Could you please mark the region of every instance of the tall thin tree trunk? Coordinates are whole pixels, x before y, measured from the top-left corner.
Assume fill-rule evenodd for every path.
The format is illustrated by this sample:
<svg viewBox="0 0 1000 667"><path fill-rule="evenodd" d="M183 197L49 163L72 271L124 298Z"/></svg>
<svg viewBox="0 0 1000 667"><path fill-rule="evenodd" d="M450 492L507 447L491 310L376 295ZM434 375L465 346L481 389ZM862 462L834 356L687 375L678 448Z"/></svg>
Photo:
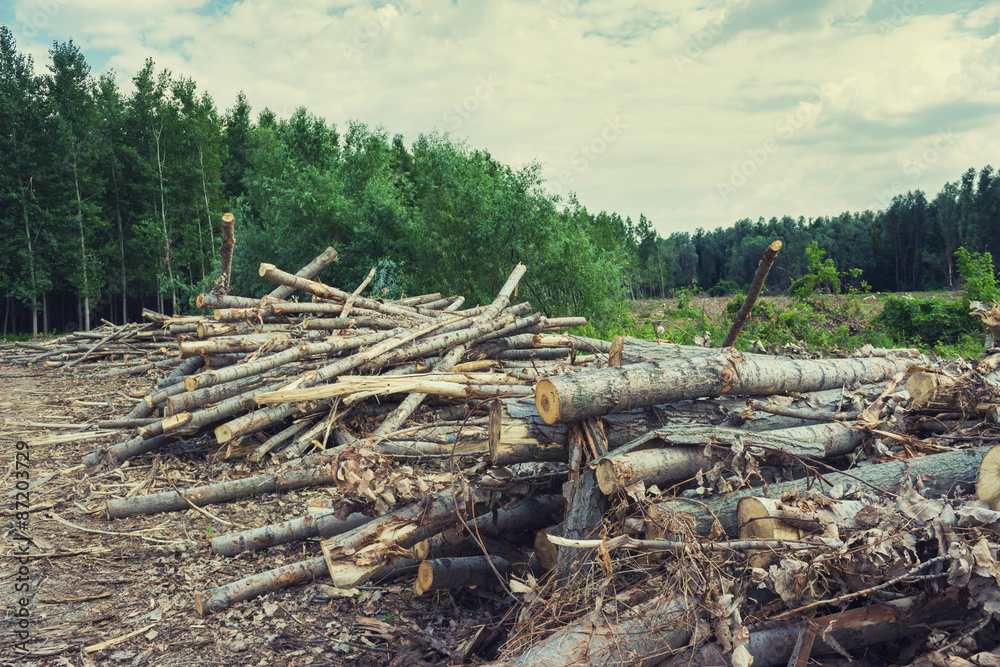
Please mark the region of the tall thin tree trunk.
<svg viewBox="0 0 1000 667"><path fill-rule="evenodd" d="M205 202L211 248L210 251L212 257L215 257L216 249L214 243L214 234L212 218L207 190L207 186L203 158L203 152L201 143L199 141L198 148L199 159L201 170L201 177Z"/></svg>
<svg viewBox="0 0 1000 667"><path fill-rule="evenodd" d="M200 212L199 210L196 216L198 227L199 254L201 270L201 278L205 279L205 265L204 261L205 255L205 251L203 245L203 240L202 225L200 217ZM195 201L194 205L197 211L198 207L197 203Z"/></svg>
<svg viewBox="0 0 1000 667"><path fill-rule="evenodd" d="M159 183L160 208L162 224L165 237L165 259L170 283L172 307L172 314L176 314L177 310L177 298L173 275L173 270L171 257L172 253L170 245L170 238L167 223L165 204L165 186L163 172L163 166L165 159L161 152L161 137L163 128L162 123L160 129L153 132L156 143L156 153Z"/></svg>
<svg viewBox="0 0 1000 667"><path fill-rule="evenodd" d="M30 190L22 185L22 210L25 227L28 252L29 275L31 284L32 335L37 337L38 331L37 280L34 261L34 254L27 208L27 200Z"/></svg>
<svg viewBox="0 0 1000 667"><path fill-rule="evenodd" d="M42 298L42 307L43 319L42 332L47 334L50 330L49 323L49 310L47 304L47 293L43 293Z"/></svg>
<svg viewBox="0 0 1000 667"><path fill-rule="evenodd" d="M83 219L82 200L79 183L76 148L75 143L72 150L72 161L77 208L78 226L79 226L81 250L81 263L83 286L83 331L90 331L90 313L89 290L89 283L87 267L87 255Z"/></svg>
<svg viewBox="0 0 1000 667"><path fill-rule="evenodd" d="M115 200L115 207L116 219L119 235L119 243L121 266L122 324L128 323L127 313L126 278L126 269L123 226L116 170L114 163L114 156L112 156L112 177Z"/></svg>

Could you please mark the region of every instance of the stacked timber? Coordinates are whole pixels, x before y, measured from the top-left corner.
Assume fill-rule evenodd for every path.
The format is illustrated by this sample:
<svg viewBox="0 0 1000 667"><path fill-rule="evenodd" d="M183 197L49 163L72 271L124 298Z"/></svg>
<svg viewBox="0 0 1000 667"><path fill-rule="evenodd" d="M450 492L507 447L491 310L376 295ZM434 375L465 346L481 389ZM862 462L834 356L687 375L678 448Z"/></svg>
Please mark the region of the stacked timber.
<svg viewBox="0 0 1000 667"><path fill-rule="evenodd" d="M345 592L372 582L411 581L415 593L491 586L521 603L515 622L502 626L507 638L488 657L513 665L630 664L802 664L831 650L853 657L881 652L888 661L907 655L892 642L949 647L996 631L1000 473L997 422L999 353L958 371L930 363L914 350L863 350L848 359L802 359L620 338L611 343L559 333L582 318L548 319L511 299L526 267L516 267L492 303L462 310L462 298L431 294L392 301L363 296L366 283L349 293L315 279L332 250L295 274L262 263L259 274L279 286L259 300L214 292L198 298L213 315L166 319L149 312L146 323L17 349L36 365L59 358L54 372L126 368L137 358L115 358L125 339L135 353L166 354L171 363L142 371L162 377L120 423L119 440L84 457L91 470L112 467L132 457L190 453L192 444L233 465L214 483L108 499L103 511L108 520L236 502L255 495L326 486L341 502L287 520L212 537L211 551L225 557L301 542L308 557L201 590L193 601L198 614L210 614L281 588L318 581ZM932 623L948 635L931 637Z"/></svg>

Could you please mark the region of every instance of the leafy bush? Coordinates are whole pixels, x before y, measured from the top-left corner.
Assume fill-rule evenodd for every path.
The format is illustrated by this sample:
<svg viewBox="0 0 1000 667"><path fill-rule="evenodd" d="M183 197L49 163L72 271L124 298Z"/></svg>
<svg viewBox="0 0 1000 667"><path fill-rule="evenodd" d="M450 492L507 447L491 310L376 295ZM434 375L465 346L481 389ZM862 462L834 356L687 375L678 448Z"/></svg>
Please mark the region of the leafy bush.
<svg viewBox="0 0 1000 667"><path fill-rule="evenodd" d="M714 297L727 296L739 293L740 289L736 283L730 280L720 280L717 284L708 290L707 295Z"/></svg>
<svg viewBox="0 0 1000 667"><path fill-rule="evenodd" d="M965 247L960 247L954 254L956 266L964 284L964 296L968 301L995 302L1000 301L1000 289L997 285L991 253L970 253Z"/></svg>

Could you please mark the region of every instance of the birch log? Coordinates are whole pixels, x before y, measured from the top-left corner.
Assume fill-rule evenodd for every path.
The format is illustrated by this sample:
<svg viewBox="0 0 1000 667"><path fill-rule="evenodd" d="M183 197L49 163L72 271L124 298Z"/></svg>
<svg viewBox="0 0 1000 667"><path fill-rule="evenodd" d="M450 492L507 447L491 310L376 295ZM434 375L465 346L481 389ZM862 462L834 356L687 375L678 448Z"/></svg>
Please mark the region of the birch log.
<svg viewBox="0 0 1000 667"><path fill-rule="evenodd" d="M844 386L862 379L879 382L910 366L912 359L882 358L800 360L744 355L729 347L713 354L585 371L546 378L539 381L536 391L536 408L544 420L551 424L570 421L664 403L725 394L756 395L816 391Z"/></svg>

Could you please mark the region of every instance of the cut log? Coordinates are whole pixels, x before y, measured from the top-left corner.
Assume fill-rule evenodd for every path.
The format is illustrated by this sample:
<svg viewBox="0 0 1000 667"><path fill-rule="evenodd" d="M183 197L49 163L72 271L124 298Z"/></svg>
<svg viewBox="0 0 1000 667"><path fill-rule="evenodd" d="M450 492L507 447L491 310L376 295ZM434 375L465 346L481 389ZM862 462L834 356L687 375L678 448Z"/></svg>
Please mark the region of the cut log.
<svg viewBox="0 0 1000 667"><path fill-rule="evenodd" d="M359 513L352 514L345 519L339 519L330 511L303 516L279 523L218 536L212 540L211 547L214 553L226 556L233 556L246 551L254 551L292 542L318 537L330 538L356 528L372 520L371 518Z"/></svg>
<svg viewBox="0 0 1000 667"><path fill-rule="evenodd" d="M981 376L974 372L953 379L943 374L920 371L911 375L906 384L906 390L910 395L910 409L928 412L957 412L965 415L984 414L1000 407L1000 390L985 381Z"/></svg>
<svg viewBox="0 0 1000 667"><path fill-rule="evenodd" d="M122 518L130 516L184 510L192 505L201 506L225 502L255 494L271 493L313 486L334 485L336 472L331 465L319 468L299 471L287 471L275 474L262 475L227 481L216 484L122 499L112 498L107 502L107 515L109 519Z"/></svg>
<svg viewBox="0 0 1000 667"><path fill-rule="evenodd" d="M329 573L335 585L344 588L353 587L362 583L382 568L400 548L408 548L457 523L456 511L469 514L467 521L473 519L476 511L486 507L482 503L482 498L473 498L476 507L465 506L467 499L460 491L450 489L427 498L426 502L417 503L389 513L336 538L321 542Z"/></svg>
<svg viewBox="0 0 1000 667"><path fill-rule="evenodd" d="M987 503L994 511L1000 511L1000 446L995 446L986 453L980 465L976 480L976 492L979 499Z"/></svg>
<svg viewBox="0 0 1000 667"><path fill-rule="evenodd" d="M331 247L327 247L324 251L305 266L300 269L296 272L295 276L307 279L314 278L324 268L332 262L338 261L338 256L336 250ZM288 297L295 291L294 288L286 285L281 285L270 292L266 297L270 300L282 300Z"/></svg>
<svg viewBox="0 0 1000 667"><path fill-rule="evenodd" d="M225 213L222 217L222 240L220 269L220 273L210 291L213 294L221 296L228 294L230 286L230 279L233 250L235 244L234 227L235 217L230 213Z"/></svg>
<svg viewBox="0 0 1000 667"><path fill-rule="evenodd" d="M817 641L808 658L836 655L835 646L852 651L929 633L936 626L962 619L963 609L957 588L949 588L944 593L928 597L922 596L908 597L886 603L875 603L811 619L808 624L818 635L832 637L832 642ZM753 667L772 667L787 665L793 654L802 625L796 624L752 631L746 648L753 657ZM731 655L715 642L694 650L684 651L661 663L660 667L712 667L731 664ZM867 654L861 653L857 658L865 659Z"/></svg>
<svg viewBox="0 0 1000 667"><path fill-rule="evenodd" d="M758 298L768 274L782 246L781 240L775 240L767 247L761 260L744 302L737 314L732 326L723 343L722 347L728 347L734 344L738 335L749 316Z"/></svg>
<svg viewBox="0 0 1000 667"><path fill-rule="evenodd" d="M515 657L505 656L501 663L491 663L489 667L567 667L575 665L605 666L636 665L653 665L687 645L696 622L698 603L680 592L672 592L637 606L625 613L595 611L572 623Z"/></svg>
<svg viewBox="0 0 1000 667"><path fill-rule="evenodd" d="M807 501L803 503L790 502L786 504L776 499L756 497L746 497L739 500L737 507L737 518L739 525L739 538L744 539L777 540L798 540L811 533L823 533L827 526L837 526L838 532L855 529L854 518L864 506L863 502L851 501L824 502L821 507ZM760 550L751 553L750 562L752 567L766 568L778 560L779 553L775 551Z"/></svg>
<svg viewBox="0 0 1000 667"><path fill-rule="evenodd" d="M542 379L536 387L536 406L543 419L550 424L570 421L674 401L727 394L752 395L815 391L845 386L863 378L878 382L906 369L912 360L891 358L797 360L758 356L745 356L731 348L719 352L686 358L585 371Z"/></svg>
<svg viewBox="0 0 1000 667"><path fill-rule="evenodd" d="M472 556L468 557L444 558L423 561L419 565L414 590L418 596L426 592L440 590L453 590L458 588L496 585L498 575L506 580L511 570L511 564L506 560L497 556Z"/></svg>
<svg viewBox="0 0 1000 667"><path fill-rule="evenodd" d="M326 564L323 557L317 557L245 577L226 585L200 592L195 595L195 605L197 613L202 616L222 610L242 601L276 590L299 583L309 582L324 576L326 569Z"/></svg>
<svg viewBox="0 0 1000 667"><path fill-rule="evenodd" d="M750 433L724 427L694 426L673 426L652 431L620 447L597 462L597 477L601 490L607 494L621 491L639 481L649 484L684 481L723 462L721 458L717 460L705 454L705 447L738 443L750 448L764 448L764 457L774 459L804 456L819 459L848 454L861 445L867 436L867 431L849 428L837 423L823 423L810 426Z"/></svg>
<svg viewBox="0 0 1000 667"><path fill-rule="evenodd" d="M780 498L785 494L799 493L810 489L820 493L838 484L846 488L859 487L884 492L894 489L907 480L912 481L919 475L927 495L941 495L965 489L969 492L974 486L979 466L989 448L981 447L909 459L905 461L876 464L853 469L848 473L824 472L822 478L810 480L799 480L770 485L766 490L771 497ZM667 516L685 516L693 522L694 529L700 533L708 533L716 519L728 535L737 535L739 524L737 509L739 500L746 497L763 495L760 488L745 488L733 492L724 497L711 497L697 500L684 498L658 503Z"/></svg>

